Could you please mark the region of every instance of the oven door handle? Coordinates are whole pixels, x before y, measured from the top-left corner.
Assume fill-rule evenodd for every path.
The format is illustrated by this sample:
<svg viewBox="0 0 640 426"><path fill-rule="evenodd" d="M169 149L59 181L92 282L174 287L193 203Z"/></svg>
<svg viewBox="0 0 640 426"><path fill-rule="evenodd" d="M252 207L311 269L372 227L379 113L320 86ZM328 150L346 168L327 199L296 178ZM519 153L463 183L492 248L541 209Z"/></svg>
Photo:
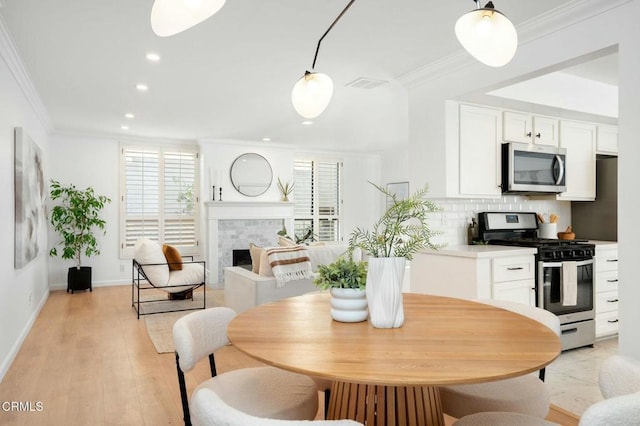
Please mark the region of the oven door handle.
<svg viewBox="0 0 640 426"><path fill-rule="evenodd" d="M542 267L545 268L561 268L563 264L563 262L542 262ZM578 267L585 266L591 264L593 264L593 259L589 259L585 260L576 262L576 266Z"/></svg>

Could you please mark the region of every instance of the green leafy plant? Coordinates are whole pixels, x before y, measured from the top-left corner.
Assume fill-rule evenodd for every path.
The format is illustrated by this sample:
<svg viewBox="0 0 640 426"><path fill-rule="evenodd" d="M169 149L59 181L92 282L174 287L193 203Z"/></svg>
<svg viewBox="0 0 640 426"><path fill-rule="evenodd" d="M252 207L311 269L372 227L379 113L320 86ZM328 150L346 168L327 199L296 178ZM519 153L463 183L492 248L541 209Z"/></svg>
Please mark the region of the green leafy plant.
<svg viewBox="0 0 640 426"><path fill-rule="evenodd" d="M333 263L318 266L317 275L313 282L318 287L322 289L338 288L365 289L367 273L367 262L363 261L355 261L350 258L346 258L341 256L336 259Z"/></svg>
<svg viewBox="0 0 640 426"><path fill-rule="evenodd" d="M440 233L432 230L427 223L429 213L440 211L439 207L431 201L425 198L428 190L427 185L405 199L399 199L396 195L373 183L369 182L382 193L391 198L391 204L381 218L376 222L371 230L357 228L352 232L349 242L349 249L351 253L357 246L374 257L404 257L410 261L414 253L423 248L431 248L436 249L440 246L432 243L431 238Z"/></svg>
<svg viewBox="0 0 640 426"><path fill-rule="evenodd" d="M295 185L295 183L291 183L291 185L289 182L283 183L279 177L277 179L277 186L283 198L283 200L288 200L288 195L292 193L294 189Z"/></svg>
<svg viewBox="0 0 640 426"><path fill-rule="evenodd" d="M64 186L57 181L51 179L50 190L51 201L58 202L51 211L50 220L54 230L60 234L62 240L56 244L62 246L61 258L75 260L76 267L80 268L82 255L89 257L100 254L98 242L94 234L94 230L103 230L103 234L107 233L104 229L106 222L100 218L100 213L106 204L112 202L108 197L95 194L94 190L90 187L80 191L72 184ZM58 251L54 245L49 254L54 257L58 255Z"/></svg>

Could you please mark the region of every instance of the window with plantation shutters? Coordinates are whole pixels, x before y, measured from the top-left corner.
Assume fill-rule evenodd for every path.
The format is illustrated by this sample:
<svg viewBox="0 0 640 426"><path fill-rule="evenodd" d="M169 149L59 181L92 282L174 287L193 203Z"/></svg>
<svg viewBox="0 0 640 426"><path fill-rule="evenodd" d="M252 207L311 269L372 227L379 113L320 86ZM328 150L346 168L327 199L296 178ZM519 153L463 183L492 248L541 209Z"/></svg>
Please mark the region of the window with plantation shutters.
<svg viewBox="0 0 640 426"><path fill-rule="evenodd" d="M197 171L198 155L196 150L184 148L135 146L122 146L121 231L121 256L131 258L136 240L144 237L161 243L176 246L182 254L198 254L198 204L197 189L198 175Z"/></svg>
<svg viewBox="0 0 640 426"><path fill-rule="evenodd" d="M340 191L341 163L336 161L295 160L294 165L294 179L295 183L294 192L295 203L294 208L295 226L294 233L299 238L311 232L315 239L319 241L338 241L340 237L340 204L341 200Z"/></svg>

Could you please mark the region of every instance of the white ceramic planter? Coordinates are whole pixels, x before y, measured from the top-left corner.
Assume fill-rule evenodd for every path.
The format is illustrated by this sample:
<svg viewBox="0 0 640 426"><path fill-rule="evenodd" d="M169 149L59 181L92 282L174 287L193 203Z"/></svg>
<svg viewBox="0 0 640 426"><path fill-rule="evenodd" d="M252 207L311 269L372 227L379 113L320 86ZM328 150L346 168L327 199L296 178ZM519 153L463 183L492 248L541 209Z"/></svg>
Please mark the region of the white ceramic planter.
<svg viewBox="0 0 640 426"><path fill-rule="evenodd" d="M404 257L384 257L380 258L368 258L368 269L366 285L366 292L369 309L369 322L376 328L397 328L403 325L404 319L402 289L402 284L404 276L406 260Z"/></svg>
<svg viewBox="0 0 640 426"><path fill-rule="evenodd" d="M331 288L330 292L332 296L331 301L331 317L335 320L341 322L361 322L366 320L368 315L366 294L364 290L354 289Z"/></svg>

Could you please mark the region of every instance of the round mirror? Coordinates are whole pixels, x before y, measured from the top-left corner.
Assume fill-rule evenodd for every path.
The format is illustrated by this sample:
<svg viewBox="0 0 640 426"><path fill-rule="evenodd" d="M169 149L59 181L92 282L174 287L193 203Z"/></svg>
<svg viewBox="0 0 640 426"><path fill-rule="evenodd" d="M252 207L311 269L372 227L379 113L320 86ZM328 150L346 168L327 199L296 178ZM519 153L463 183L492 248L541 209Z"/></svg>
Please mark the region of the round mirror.
<svg viewBox="0 0 640 426"><path fill-rule="evenodd" d="M254 197L262 194L267 191L271 184L273 175L271 167L268 161L261 155L254 153L246 153L235 159L231 167L230 177L234 188L240 193L246 196Z"/></svg>

